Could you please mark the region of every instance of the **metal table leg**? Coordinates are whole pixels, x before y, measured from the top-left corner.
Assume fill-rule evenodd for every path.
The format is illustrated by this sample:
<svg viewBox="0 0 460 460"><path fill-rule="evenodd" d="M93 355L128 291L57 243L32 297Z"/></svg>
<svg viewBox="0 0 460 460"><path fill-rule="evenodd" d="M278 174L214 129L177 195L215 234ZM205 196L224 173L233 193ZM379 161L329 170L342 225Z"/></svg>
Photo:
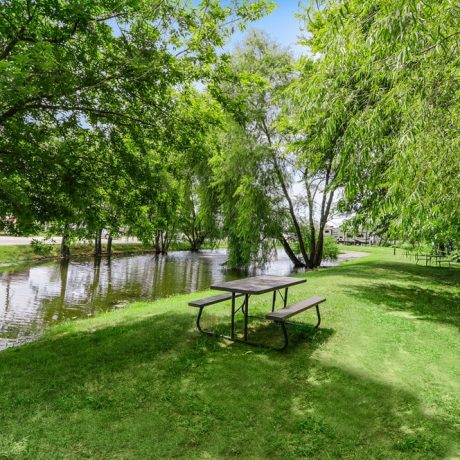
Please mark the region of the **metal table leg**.
<svg viewBox="0 0 460 460"><path fill-rule="evenodd" d="M280 327L283 335L283 345L280 347L275 347L259 343L255 343L248 341L248 329L249 307L249 299L250 295L246 294L243 304L238 310L241 308L244 316L244 338L242 339L235 337L235 317L236 313L235 304L235 293L233 293L232 298L231 336L230 336L203 329L201 326L201 321L204 307L200 307L196 321L196 325L199 332L205 335L221 338L253 346L280 351L285 349L288 345L288 334L286 328L286 322L279 322ZM317 307L318 322L317 326L318 328L320 321L319 311ZM260 319L264 319L264 317L260 317ZM284 300L286 297L286 292L285 294Z"/></svg>
<svg viewBox="0 0 460 460"><path fill-rule="evenodd" d="M244 313L244 341L247 341L248 329L248 324L249 302L249 296L247 293L245 296L245 306L243 311Z"/></svg>
<svg viewBox="0 0 460 460"><path fill-rule="evenodd" d="M315 324L315 328L318 328L319 327L321 322L321 318L320 314L319 305L316 305L316 309L317 317L318 320L316 326Z"/></svg>
<svg viewBox="0 0 460 460"><path fill-rule="evenodd" d="M234 339L235 321L235 292L233 292L232 295L231 317L231 338Z"/></svg>

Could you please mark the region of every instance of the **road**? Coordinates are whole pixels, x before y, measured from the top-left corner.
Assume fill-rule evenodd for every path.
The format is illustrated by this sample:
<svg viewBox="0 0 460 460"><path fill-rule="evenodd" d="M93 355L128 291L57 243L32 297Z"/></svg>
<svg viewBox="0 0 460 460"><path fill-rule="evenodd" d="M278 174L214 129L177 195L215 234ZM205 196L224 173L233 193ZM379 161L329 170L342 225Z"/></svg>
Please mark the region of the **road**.
<svg viewBox="0 0 460 460"><path fill-rule="evenodd" d="M44 240L42 237L22 237L4 236L0 236L0 246L23 245L29 245L32 239ZM129 238L116 239L112 241L115 244L140 243L136 238L131 237ZM56 244L61 244L61 237L52 237Z"/></svg>

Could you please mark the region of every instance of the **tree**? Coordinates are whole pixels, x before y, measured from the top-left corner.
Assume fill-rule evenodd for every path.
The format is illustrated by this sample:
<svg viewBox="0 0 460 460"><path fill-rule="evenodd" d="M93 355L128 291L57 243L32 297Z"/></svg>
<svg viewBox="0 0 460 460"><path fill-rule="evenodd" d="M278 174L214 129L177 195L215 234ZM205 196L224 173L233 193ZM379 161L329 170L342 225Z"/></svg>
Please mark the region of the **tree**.
<svg viewBox="0 0 460 460"><path fill-rule="evenodd" d="M312 119L305 121L304 113L295 107L303 100L296 82L298 75L294 60L288 51L282 49L261 33L253 33L232 57L231 70L236 81L213 89L214 93L232 115L238 126L232 124L225 142L227 146L233 144L232 149L222 149L227 158L215 163L219 167L216 171L217 182L221 184L221 198L229 203L226 207L228 216L226 221L230 235L230 260L232 264L246 266L251 263L265 261L273 249L275 241L279 242L296 267L318 267L323 257L323 231L330 213L336 185L333 159L336 152L333 138L328 146L313 146L310 137L318 127ZM303 74L310 73L311 62L305 61L302 70ZM321 194L319 219L316 210L316 194Z"/></svg>
<svg viewBox="0 0 460 460"><path fill-rule="evenodd" d="M308 267L318 267L321 263L323 256L325 226L329 220L336 195L341 186L339 172L342 166L341 154L343 147L343 137L344 128L347 124L347 113L343 108L341 83L339 78L328 80L323 79L321 67L309 58L301 58L297 67L297 75L288 88L289 98L286 99L283 116L278 124L287 139L286 149L294 154L293 161L304 186L308 216L306 224L308 228L305 232L305 244L299 237L300 252Z"/></svg>
<svg viewBox="0 0 460 460"><path fill-rule="evenodd" d="M223 216L223 228L228 241L228 266L234 268L246 268L252 264L261 265L269 261L274 249L274 241L280 233L279 218L276 214L276 208L274 198L270 192L273 182L271 172L261 166L265 161L267 151L256 144L254 138L250 137L241 125L229 120L226 131L222 134L222 149L210 160L213 170L214 186L218 192Z"/></svg>
<svg viewBox="0 0 460 460"><path fill-rule="evenodd" d="M179 227L189 244L191 251L195 252L199 251L205 242L211 242L220 235L217 200L209 181L209 177L202 177L192 176L184 180L182 192L182 202L179 217Z"/></svg>
<svg viewBox="0 0 460 460"><path fill-rule="evenodd" d="M146 137L142 143L144 154L149 157L149 168L139 172L145 176L137 180L137 193L130 210L129 225L137 236L146 243L152 242L157 253L166 253L172 240L180 236L185 236L190 243L192 250L198 250L205 241L209 241L217 236L216 199L210 185L211 177L208 162L215 148L214 134L221 122L220 109L217 104L204 94L189 87L186 91L176 92L173 115L170 119L168 137L160 141ZM137 149L138 145L134 143L131 148Z"/></svg>
<svg viewBox="0 0 460 460"><path fill-rule="evenodd" d="M205 93L190 92L187 96L187 104L182 111L182 135L179 141L175 176L181 179L181 198L179 210L179 230L188 242L192 251L199 251L205 242L212 243L221 235L218 194L213 186L212 169L210 165L210 160L218 149L218 135L224 124L221 107L210 97Z"/></svg>
<svg viewBox="0 0 460 460"><path fill-rule="evenodd" d="M323 120L341 128L340 179L346 191L341 206L343 210L354 213L356 224L385 228L390 235L408 240L460 241L460 207L458 203L458 186L460 182L460 139L458 127L460 116L458 101L459 81L456 77L460 63L458 54L460 17L458 9L450 2L420 2L412 0L385 1L367 0L341 0L328 3L305 18L311 37L305 42L316 55L316 84L324 89L315 107L329 107L323 113ZM312 84L309 78L304 85Z"/></svg>
<svg viewBox="0 0 460 460"><path fill-rule="evenodd" d="M70 228L66 221L84 221L97 233L115 205L106 201L126 190L124 181L139 179L139 166L149 169L145 143L154 144L158 153L175 133L172 129L176 91L212 77L220 59L215 48L223 45L234 25L244 27L245 21L257 18L271 8L269 1L235 2L234 7L224 6L218 0L204 0L194 7L187 1L166 0L146 2L134 0L83 0L78 2L54 0L39 2L32 0L11 0L2 3L0 19L0 216L15 216L15 230L24 232L32 231L45 222L62 221L64 228ZM111 186L122 185L121 189L107 194L103 187L114 165L121 167L123 181L110 180ZM87 181L91 165L109 164L99 183L95 176L90 185ZM70 137L78 143L79 158L64 146ZM130 141L138 148L120 148L112 141L116 138ZM112 150L92 148L94 139L105 140ZM90 209L82 201L91 191L96 201ZM80 169L71 165L72 160L83 167L84 171L80 178ZM49 154L51 145L61 145L52 150L54 155ZM56 183L64 186L55 192ZM103 169L96 166L97 174ZM70 179L80 185L70 184Z"/></svg>

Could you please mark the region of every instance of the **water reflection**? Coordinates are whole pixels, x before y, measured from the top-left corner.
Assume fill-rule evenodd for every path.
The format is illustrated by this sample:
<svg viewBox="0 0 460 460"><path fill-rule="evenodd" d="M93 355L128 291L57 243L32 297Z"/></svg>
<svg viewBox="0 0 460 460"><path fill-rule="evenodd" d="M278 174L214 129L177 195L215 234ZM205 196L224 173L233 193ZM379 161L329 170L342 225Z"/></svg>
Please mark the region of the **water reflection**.
<svg viewBox="0 0 460 460"><path fill-rule="evenodd" d="M227 258L224 251L209 252L194 254L186 252L172 252L168 256L142 255L128 256L109 259L80 259L35 265L23 270L17 270L0 273L0 349L35 338L47 327L60 321L91 316L100 311L106 311L118 308L133 300L142 299L154 299L178 293L186 293L207 288L214 282L232 279L246 275L225 270L223 266ZM293 268L286 256L281 256L266 269L260 272L283 275L289 274Z"/></svg>

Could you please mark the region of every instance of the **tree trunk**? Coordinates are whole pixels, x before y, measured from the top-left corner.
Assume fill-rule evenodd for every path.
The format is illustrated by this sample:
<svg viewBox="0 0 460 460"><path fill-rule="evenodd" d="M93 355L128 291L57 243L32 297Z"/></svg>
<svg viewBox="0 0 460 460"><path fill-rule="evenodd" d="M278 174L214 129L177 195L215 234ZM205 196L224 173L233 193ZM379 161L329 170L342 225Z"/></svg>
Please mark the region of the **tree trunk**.
<svg viewBox="0 0 460 460"><path fill-rule="evenodd" d="M102 255L102 230L98 230L96 233L95 242L95 256L97 257L101 257Z"/></svg>
<svg viewBox="0 0 460 460"><path fill-rule="evenodd" d="M158 254L163 254L161 255L167 254L167 235L162 233L161 231L157 231L154 237L153 245L155 253Z"/></svg>
<svg viewBox="0 0 460 460"><path fill-rule="evenodd" d="M305 171L304 175L309 207L310 243L310 260L308 264L309 268L315 268L320 266L323 258L324 236L324 230L329 216L334 195L334 190L331 191L328 196L327 189L331 182L331 164L329 164L326 172L325 183L321 205L319 228L315 228L313 211L314 203L314 197L307 179L309 174Z"/></svg>
<svg viewBox="0 0 460 460"><path fill-rule="evenodd" d="M197 239L195 238L195 234L192 230L192 234L191 235L185 234L185 236L190 246L190 251L193 252L198 252L199 250Z"/></svg>
<svg viewBox="0 0 460 460"><path fill-rule="evenodd" d="M153 242L152 242L155 253L159 254L160 253L159 240L159 234L157 231L154 236Z"/></svg>
<svg viewBox="0 0 460 460"><path fill-rule="evenodd" d="M304 261L303 267L309 264L309 259L301 229L295 211L294 206L284 179L282 171L278 163L277 155L275 150L273 153L273 162L275 170L275 173L280 184L285 198L288 204L289 213L297 236L300 251ZM269 128L265 120L263 118L262 123L262 127L265 134L268 142L271 147L273 145Z"/></svg>
<svg viewBox="0 0 460 460"><path fill-rule="evenodd" d="M107 251L109 258L112 254L112 236L110 235L108 236L107 245Z"/></svg>
<svg viewBox="0 0 460 460"><path fill-rule="evenodd" d="M315 251L313 265L315 268L320 266L322 261L323 254L324 238L323 229L320 228L318 235L318 239L315 246Z"/></svg>
<svg viewBox="0 0 460 460"><path fill-rule="evenodd" d="M69 239L68 229L69 227L67 223L64 228L64 231L62 237L60 252L62 258L67 259L70 257L70 249L68 245L68 237Z"/></svg>
<svg viewBox="0 0 460 460"><path fill-rule="evenodd" d="M282 234L279 238L279 240L283 246L284 249L286 253L296 268L301 268L306 267L306 264L301 261L295 254L290 246L288 242Z"/></svg>
<svg viewBox="0 0 460 460"><path fill-rule="evenodd" d="M188 238L190 245L190 251L193 252L199 252L206 239L206 235L196 235L192 238Z"/></svg>
<svg viewBox="0 0 460 460"><path fill-rule="evenodd" d="M167 252L169 248L169 241L168 232L162 232L162 237L161 252L163 255L167 254Z"/></svg>
<svg viewBox="0 0 460 460"><path fill-rule="evenodd" d="M316 232L314 218L314 201L313 194L311 189L311 185L307 180L308 175L306 171L304 175L305 177L305 184L307 196L308 205L309 209L309 215L310 241L310 257L307 265L310 268L314 268L316 248Z"/></svg>
<svg viewBox="0 0 460 460"><path fill-rule="evenodd" d="M289 213L294 227L299 244L300 251L306 265L310 264L309 263L309 258L306 250L301 228L296 215L293 203L286 185L284 181L283 175L277 161L276 156L274 156L274 160L275 172L282 189L283 193L288 204Z"/></svg>

